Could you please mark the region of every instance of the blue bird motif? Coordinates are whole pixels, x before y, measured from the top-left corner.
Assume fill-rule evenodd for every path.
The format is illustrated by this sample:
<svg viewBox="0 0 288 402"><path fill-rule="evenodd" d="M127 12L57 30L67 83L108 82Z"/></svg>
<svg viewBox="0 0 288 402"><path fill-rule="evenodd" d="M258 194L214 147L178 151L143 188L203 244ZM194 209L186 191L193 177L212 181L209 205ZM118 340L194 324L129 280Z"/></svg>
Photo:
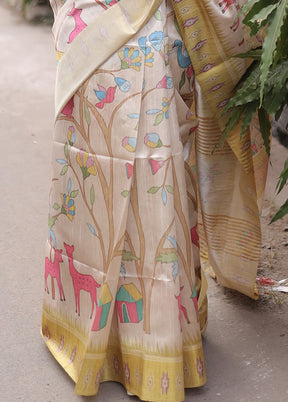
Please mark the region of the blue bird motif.
<svg viewBox="0 0 288 402"><path fill-rule="evenodd" d="M175 40L174 45L173 47L177 47L177 60L180 67L184 69L190 66L191 65L191 61L188 53L186 49L185 48L182 53L182 50L183 46L183 42L179 40Z"/></svg>

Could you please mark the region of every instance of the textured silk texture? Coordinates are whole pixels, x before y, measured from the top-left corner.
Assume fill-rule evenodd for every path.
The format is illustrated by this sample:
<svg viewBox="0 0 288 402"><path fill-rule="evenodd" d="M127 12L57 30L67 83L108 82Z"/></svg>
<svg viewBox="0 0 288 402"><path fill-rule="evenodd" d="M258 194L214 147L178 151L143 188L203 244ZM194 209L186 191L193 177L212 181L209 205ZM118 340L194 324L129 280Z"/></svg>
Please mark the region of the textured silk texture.
<svg viewBox="0 0 288 402"><path fill-rule="evenodd" d="M199 11L196 21L194 2L162 2L158 9L153 1L148 1L146 11L139 20L135 11L129 14L129 1L101 1L51 2L55 15L54 36L59 66L56 93L56 119L53 152L53 167L49 207L49 230L45 262L45 290L43 307L42 334L50 351L76 383L75 393L90 395L97 393L101 381L118 380L131 392L148 401L184 401L184 387L195 387L205 383L205 371L200 332L206 327L207 315L206 282L201 277L197 220L197 210L201 205L199 225L203 256L208 257L221 283L253 297L260 238L256 189L260 198L266 171L265 151L254 124L249 128L243 152L249 148L254 171L243 164L239 152L228 144L212 153L221 136L219 120L206 100L207 92L198 76L197 48L191 46L191 38L198 37L197 43L201 50L211 38L202 37L204 31ZM115 50L111 17L123 13L128 28L119 36L125 41ZM202 2L215 5L209 11L209 18L219 21L233 20L236 11L214 2ZM229 50L237 45L242 52L242 34L237 31L233 42L233 31L228 22L225 33L229 38ZM189 34L185 34L185 21L192 21L189 27ZM104 38L95 43L95 30ZM78 60L82 62L83 70L78 68ZM212 56L202 52L201 58ZM104 15L109 16L107 26ZM216 35L225 35L218 30ZM213 74L208 78L213 83ZM180 35L179 25L185 42Z"/></svg>

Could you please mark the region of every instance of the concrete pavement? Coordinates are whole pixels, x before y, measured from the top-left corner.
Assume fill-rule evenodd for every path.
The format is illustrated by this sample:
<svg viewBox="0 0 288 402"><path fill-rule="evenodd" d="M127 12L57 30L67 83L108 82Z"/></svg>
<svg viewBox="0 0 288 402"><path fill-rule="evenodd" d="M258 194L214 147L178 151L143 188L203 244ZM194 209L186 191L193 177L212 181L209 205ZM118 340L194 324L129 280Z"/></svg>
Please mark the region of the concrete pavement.
<svg viewBox="0 0 288 402"><path fill-rule="evenodd" d="M41 308L44 282L44 246L47 234L47 220L50 171L50 155L53 126L53 99L55 68L53 44L49 26L27 25L21 16L0 4L0 66L0 140L1 146L0 169L0 204L1 208L0 253L0 281L1 285L0 334L0 401L45 401L62 402L86 400L100 402L139 401L136 397L128 397L120 384L109 383L103 384L97 397L84 398L73 394L73 383L51 356L40 337ZM231 402L272 401L288 401L288 314L286 306L251 301L245 297L225 290L209 279L209 324L204 340L208 382L203 388L187 391L186 401L227 401Z"/></svg>

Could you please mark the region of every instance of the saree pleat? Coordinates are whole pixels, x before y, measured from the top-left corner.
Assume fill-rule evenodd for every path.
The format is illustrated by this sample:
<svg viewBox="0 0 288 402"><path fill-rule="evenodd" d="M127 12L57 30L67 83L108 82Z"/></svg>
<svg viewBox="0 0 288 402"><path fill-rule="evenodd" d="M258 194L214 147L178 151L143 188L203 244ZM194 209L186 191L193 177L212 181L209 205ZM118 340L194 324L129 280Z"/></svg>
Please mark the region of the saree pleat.
<svg viewBox="0 0 288 402"><path fill-rule="evenodd" d="M237 144L235 132L222 148L216 147L221 137L221 124L210 103L205 101L211 88L205 84L205 74L199 77L199 60L206 57L206 65L212 65L216 51L197 58L191 40L196 34L200 48L206 45L202 18L194 15L198 1L141 1L143 15L131 7L131 0L80 0L73 2L68 0L64 6L61 2L51 1L55 16L54 35L57 54L56 118L53 148L53 163L48 222L49 229L45 262L45 291L43 304L42 335L51 353L76 383L75 392L82 395L95 395L102 381L118 381L142 400L179 402L185 399L184 388L202 386L206 380L201 334L207 326L207 283L200 264L200 243L202 256L208 258L221 283L253 297L260 238L257 198L261 199L265 174L254 174L253 168L265 168L263 145L255 135L257 122L246 131L244 143ZM210 22L221 17L220 8L208 12ZM229 73L244 71L245 66L233 62ZM227 58L234 45L231 39L227 49ZM238 31L234 41L241 40L242 36ZM185 30L185 23L189 28L189 36ZM253 160L251 149L256 152Z"/></svg>

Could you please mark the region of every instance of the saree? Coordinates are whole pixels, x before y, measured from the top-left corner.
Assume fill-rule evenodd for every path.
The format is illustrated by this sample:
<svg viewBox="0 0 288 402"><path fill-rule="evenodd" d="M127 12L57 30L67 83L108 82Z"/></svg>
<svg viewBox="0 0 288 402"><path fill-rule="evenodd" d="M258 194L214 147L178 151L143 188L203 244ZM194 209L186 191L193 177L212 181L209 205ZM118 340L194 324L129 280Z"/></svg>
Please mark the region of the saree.
<svg viewBox="0 0 288 402"><path fill-rule="evenodd" d="M49 199L48 234L45 262L45 286L42 317L42 337L55 358L76 383L75 392L82 395L95 395L102 381L117 381L142 400L179 402L185 399L184 388L203 386L206 380L201 334L207 326L207 283L201 267L200 248L202 260L208 259L220 283L255 298L255 280L260 248L259 206L263 191L267 161L255 120L239 143L239 132L233 133L221 148L215 147L221 138L222 128L217 110L225 105L224 99L246 67L244 61L229 63L230 53L242 51L245 45L240 24L233 26L237 9L233 3L208 1L100 0L50 1L56 18L53 29L58 64L55 103L55 123L51 187ZM209 60L220 54L226 56L218 62ZM202 52L208 42L211 52ZM218 66L218 74L208 73Z"/></svg>

